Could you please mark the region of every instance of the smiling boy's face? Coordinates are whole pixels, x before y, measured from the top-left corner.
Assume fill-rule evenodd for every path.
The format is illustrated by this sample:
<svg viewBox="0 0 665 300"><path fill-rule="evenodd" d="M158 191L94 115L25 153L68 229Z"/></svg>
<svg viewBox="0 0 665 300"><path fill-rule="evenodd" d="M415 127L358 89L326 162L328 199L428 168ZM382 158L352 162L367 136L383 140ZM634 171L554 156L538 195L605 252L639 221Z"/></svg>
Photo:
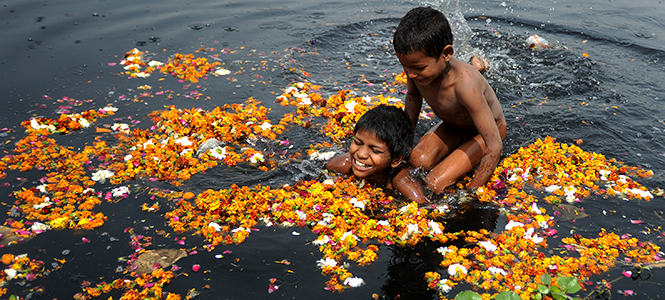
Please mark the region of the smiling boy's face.
<svg viewBox="0 0 665 300"><path fill-rule="evenodd" d="M381 184L388 175L386 171L391 167L397 167L401 162L402 158L398 158L392 159L388 146L385 142L377 137L374 132L370 132L366 130L357 131L351 144L349 153L352 160L352 169L353 173L356 177L363 178L371 182Z"/></svg>
<svg viewBox="0 0 665 300"><path fill-rule="evenodd" d="M430 57L422 51L416 51L406 54L396 53L397 56L407 76L421 86L426 86L433 82L434 80L446 75L450 68L450 60L454 52L452 46L448 45L444 49L440 57Z"/></svg>

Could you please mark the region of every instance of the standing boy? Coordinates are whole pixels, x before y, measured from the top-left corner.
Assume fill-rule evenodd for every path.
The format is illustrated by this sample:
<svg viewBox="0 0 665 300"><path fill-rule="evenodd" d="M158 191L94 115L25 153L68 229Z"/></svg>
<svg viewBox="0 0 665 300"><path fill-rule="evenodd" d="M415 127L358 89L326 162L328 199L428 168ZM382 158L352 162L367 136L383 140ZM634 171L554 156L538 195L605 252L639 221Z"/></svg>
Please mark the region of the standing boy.
<svg viewBox="0 0 665 300"><path fill-rule="evenodd" d="M397 56L407 76L407 93L405 99L406 110L415 130L421 108L423 98L435 113L442 121L423 136L410 154L409 163L412 167L421 168L429 172L426 179L428 188L438 194L476 166L477 172L467 188L476 188L488 182L499 161L506 132L506 124L500 104L493 90L477 69L470 65L453 58L453 38L449 24L443 13L431 8L418 7L411 10L401 20L394 35L393 44ZM396 177L408 176L408 170L404 169Z"/></svg>

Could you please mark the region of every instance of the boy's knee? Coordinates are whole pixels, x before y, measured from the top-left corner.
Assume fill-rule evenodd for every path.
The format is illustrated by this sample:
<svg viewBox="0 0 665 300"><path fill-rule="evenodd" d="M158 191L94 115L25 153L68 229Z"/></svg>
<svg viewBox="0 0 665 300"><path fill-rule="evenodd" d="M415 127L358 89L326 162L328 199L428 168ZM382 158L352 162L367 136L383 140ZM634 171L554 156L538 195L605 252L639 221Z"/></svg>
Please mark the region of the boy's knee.
<svg viewBox="0 0 665 300"><path fill-rule="evenodd" d="M409 165L415 168L422 168L427 171L430 171L434 166L434 164L432 160L426 153L421 154L413 153L413 151L411 155L409 158Z"/></svg>

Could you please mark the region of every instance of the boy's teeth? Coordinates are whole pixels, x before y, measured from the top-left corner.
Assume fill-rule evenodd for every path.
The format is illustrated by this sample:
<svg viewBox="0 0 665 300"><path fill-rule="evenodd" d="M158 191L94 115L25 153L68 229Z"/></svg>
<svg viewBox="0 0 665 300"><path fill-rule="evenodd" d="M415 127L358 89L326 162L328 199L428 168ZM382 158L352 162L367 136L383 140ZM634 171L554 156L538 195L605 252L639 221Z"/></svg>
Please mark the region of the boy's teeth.
<svg viewBox="0 0 665 300"><path fill-rule="evenodd" d="M370 166L368 165L366 165L356 160L356 164L360 166L361 167L366 168Z"/></svg>

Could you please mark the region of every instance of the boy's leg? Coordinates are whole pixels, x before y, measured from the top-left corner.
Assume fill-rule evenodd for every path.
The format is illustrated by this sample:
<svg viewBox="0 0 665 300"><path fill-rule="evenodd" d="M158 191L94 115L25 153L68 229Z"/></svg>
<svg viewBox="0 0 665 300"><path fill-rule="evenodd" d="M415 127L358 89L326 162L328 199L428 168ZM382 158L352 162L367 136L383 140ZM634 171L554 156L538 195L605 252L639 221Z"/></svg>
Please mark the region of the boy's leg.
<svg viewBox="0 0 665 300"><path fill-rule="evenodd" d="M453 184L462 176L473 169L481 160L483 156L485 148L485 142L481 135L476 135L474 138L467 141L453 151L431 170L427 177L428 188L436 193L441 193L447 187Z"/></svg>
<svg viewBox="0 0 665 300"><path fill-rule="evenodd" d="M451 128L442 122L440 122L429 130L419 141L411 152L409 159L410 166L417 168L421 167L426 171L430 171L443 159L448 156L452 149L455 149L459 147L462 141L460 136Z"/></svg>

